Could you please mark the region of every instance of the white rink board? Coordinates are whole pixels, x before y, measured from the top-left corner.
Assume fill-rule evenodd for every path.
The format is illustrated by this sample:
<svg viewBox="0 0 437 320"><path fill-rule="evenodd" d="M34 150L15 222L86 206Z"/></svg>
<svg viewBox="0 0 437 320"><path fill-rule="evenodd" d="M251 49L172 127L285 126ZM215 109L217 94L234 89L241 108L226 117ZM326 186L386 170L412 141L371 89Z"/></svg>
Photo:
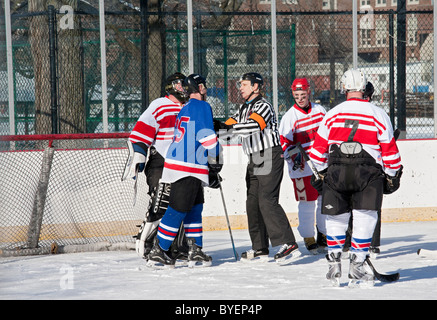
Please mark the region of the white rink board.
<svg viewBox="0 0 437 320"><path fill-rule="evenodd" d="M404 169L399 190L393 194L384 196L383 209L403 209L424 207L429 208L437 208L437 139L428 139L426 140L399 140L398 144ZM245 178L247 159L242 150L241 146L224 146L224 153L225 163L221 175L223 179L222 185L229 215L234 214L245 214L246 191ZM288 169L285 163L284 175L281 187L280 202L286 212L291 213L297 212L297 203L294 198L294 193L292 183L288 175ZM223 215L223 209L220 191L205 188L205 203L203 215L210 216Z"/></svg>

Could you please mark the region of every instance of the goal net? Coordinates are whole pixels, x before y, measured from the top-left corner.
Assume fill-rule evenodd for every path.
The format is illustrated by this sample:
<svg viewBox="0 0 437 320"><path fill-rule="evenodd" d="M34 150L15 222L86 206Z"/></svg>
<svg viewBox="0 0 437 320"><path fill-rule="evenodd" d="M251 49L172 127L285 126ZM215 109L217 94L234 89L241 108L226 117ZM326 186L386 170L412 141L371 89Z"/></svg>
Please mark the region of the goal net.
<svg viewBox="0 0 437 320"><path fill-rule="evenodd" d="M144 218L148 203L147 188L144 174L140 175L138 182L138 195L134 206L134 181L120 181L128 153L126 141L129 133L115 133L111 134L32 135L0 136L0 183L1 187L0 200L0 256L102 250L133 249L135 241L133 237L138 231L137 225L141 223Z"/></svg>

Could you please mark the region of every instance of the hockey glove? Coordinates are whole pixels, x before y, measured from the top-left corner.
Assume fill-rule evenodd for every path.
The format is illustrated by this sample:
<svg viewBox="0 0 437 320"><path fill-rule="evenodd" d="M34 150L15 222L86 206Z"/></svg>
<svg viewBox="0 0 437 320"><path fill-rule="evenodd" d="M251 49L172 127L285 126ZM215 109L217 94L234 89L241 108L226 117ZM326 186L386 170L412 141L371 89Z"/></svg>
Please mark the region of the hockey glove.
<svg viewBox="0 0 437 320"><path fill-rule="evenodd" d="M393 177L386 174L386 178L384 182L384 194L390 194L398 190L400 186L400 179L402 175L403 171L403 166L401 165L400 169L397 171L395 176Z"/></svg>
<svg viewBox="0 0 437 320"><path fill-rule="evenodd" d="M222 154L220 153L219 155L215 157L211 156L208 155L208 166L209 172L218 173L222 170L223 164Z"/></svg>
<svg viewBox="0 0 437 320"><path fill-rule="evenodd" d="M140 143L134 143L133 145L134 153L132 163L130 170L130 175L134 180L136 177L137 173L144 171L147 154L147 148L144 144Z"/></svg>
<svg viewBox="0 0 437 320"><path fill-rule="evenodd" d="M222 179L217 172L211 172L210 170L209 175L209 187L215 189L219 188L220 187L220 183L222 180Z"/></svg>
<svg viewBox="0 0 437 320"><path fill-rule="evenodd" d="M327 168L319 172L320 179L316 179L316 176L313 174L311 177L311 185L318 191L319 195L321 195L323 190L324 177L325 177L327 170Z"/></svg>
<svg viewBox="0 0 437 320"><path fill-rule="evenodd" d="M285 160L291 164L292 166L292 170L294 171L298 170L303 171L304 169L305 163L302 158L302 154L296 146L292 146L287 152Z"/></svg>
<svg viewBox="0 0 437 320"><path fill-rule="evenodd" d="M220 130L231 130L233 127L233 125L229 125L216 119L213 119L214 129L217 133Z"/></svg>

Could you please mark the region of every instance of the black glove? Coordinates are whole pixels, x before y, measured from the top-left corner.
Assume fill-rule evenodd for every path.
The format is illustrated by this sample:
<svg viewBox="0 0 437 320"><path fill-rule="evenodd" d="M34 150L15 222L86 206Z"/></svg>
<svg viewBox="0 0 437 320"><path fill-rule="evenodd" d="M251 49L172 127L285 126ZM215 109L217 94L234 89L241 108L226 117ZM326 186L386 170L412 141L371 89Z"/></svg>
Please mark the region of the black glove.
<svg viewBox="0 0 437 320"><path fill-rule="evenodd" d="M222 129L229 130L231 130L233 127L233 125L229 125L216 119L213 119L214 130L217 132Z"/></svg>
<svg viewBox="0 0 437 320"><path fill-rule="evenodd" d="M217 172L214 172L210 171L209 174L209 187L215 189L219 188L220 187L220 183L222 180L223 179L219 176Z"/></svg>
<svg viewBox="0 0 437 320"><path fill-rule="evenodd" d="M386 178L384 182L384 189L383 193L386 194L390 194L398 190L400 186L400 179L402 175L403 171L403 166L401 165L400 169L397 171L395 176L393 177L390 176L386 174L385 176Z"/></svg>
<svg viewBox="0 0 437 320"><path fill-rule="evenodd" d="M327 170L327 168L319 172L319 179L316 179L316 176L313 174L311 177L311 185L318 191L319 195L321 195L323 190L324 177L325 177Z"/></svg>
<svg viewBox="0 0 437 320"><path fill-rule="evenodd" d="M223 162L222 155L220 152L219 156L216 157L208 156L208 166L209 172L219 173L221 170L223 166Z"/></svg>

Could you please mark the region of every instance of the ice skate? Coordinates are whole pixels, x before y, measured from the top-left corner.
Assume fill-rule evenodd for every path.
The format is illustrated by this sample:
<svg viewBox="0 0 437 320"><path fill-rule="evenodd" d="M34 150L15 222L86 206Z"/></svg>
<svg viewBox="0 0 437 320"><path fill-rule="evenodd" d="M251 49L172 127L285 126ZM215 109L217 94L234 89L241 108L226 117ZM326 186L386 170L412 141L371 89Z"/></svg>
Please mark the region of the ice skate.
<svg viewBox="0 0 437 320"><path fill-rule="evenodd" d="M306 248L310 253L311 254L315 255L319 253L318 248L318 246L314 237L307 237L309 238L304 238L304 243Z"/></svg>
<svg viewBox="0 0 437 320"><path fill-rule="evenodd" d="M275 260L278 264L283 265L290 263L298 258L301 254L299 250L298 251L298 247L297 243L294 243L290 244L284 244L275 255L274 258Z"/></svg>
<svg viewBox="0 0 437 320"><path fill-rule="evenodd" d="M212 265L212 257L205 254L201 249L195 242L194 238L189 238L187 239L189 248L188 255L188 266L189 268L198 267L208 267Z"/></svg>
<svg viewBox="0 0 437 320"><path fill-rule="evenodd" d="M341 252L336 253L332 252L331 253L326 255L326 258L328 262L329 268L329 269L326 275L326 278L331 281L332 285L336 287L340 287L341 269Z"/></svg>
<svg viewBox="0 0 437 320"><path fill-rule="evenodd" d="M165 251L159 246L159 243L157 238L155 238L154 245L153 247L147 256L148 262L147 260L146 266L153 268L174 268L175 266L175 260L169 257Z"/></svg>
<svg viewBox="0 0 437 320"><path fill-rule="evenodd" d="M241 256L241 260L239 261L248 262L257 262L255 261L263 262L267 262L269 259L269 250L265 248L261 249L257 250L251 249L242 253Z"/></svg>
<svg viewBox="0 0 437 320"><path fill-rule="evenodd" d="M184 239L183 243L179 244L178 244L174 242L171 246L169 250L169 255L172 259L177 260L183 264L185 264L188 262L188 258L189 248L186 239Z"/></svg>
<svg viewBox="0 0 437 320"><path fill-rule="evenodd" d="M363 262L356 261L357 257L355 254L351 254L350 260L349 275L348 273L349 282L348 287L373 287L374 283L374 275L371 269L367 265L364 260Z"/></svg>

